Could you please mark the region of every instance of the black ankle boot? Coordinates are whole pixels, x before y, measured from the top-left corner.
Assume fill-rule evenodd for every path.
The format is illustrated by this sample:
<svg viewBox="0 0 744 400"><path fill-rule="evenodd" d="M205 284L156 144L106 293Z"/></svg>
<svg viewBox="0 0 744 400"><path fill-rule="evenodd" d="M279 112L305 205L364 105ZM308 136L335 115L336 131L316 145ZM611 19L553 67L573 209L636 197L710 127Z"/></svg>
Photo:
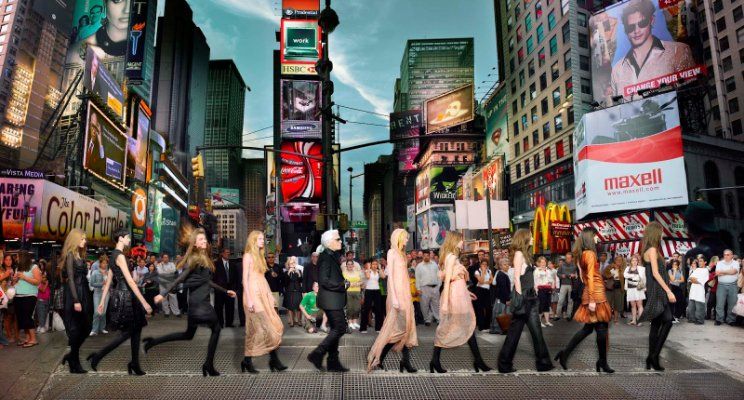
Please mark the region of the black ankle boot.
<svg viewBox="0 0 744 400"><path fill-rule="evenodd" d="M278 371L280 372L286 370L287 368L286 366L282 364L278 357L278 354L276 350L274 350L270 352L270 360L269 365L271 372Z"/></svg>
<svg viewBox="0 0 744 400"><path fill-rule="evenodd" d="M599 359L596 364L596 368L597 372L603 371L607 373L614 373L615 371L610 367L607 362L608 344L608 329L597 329L596 333L597 337L596 339L599 356Z"/></svg>
<svg viewBox="0 0 744 400"><path fill-rule="evenodd" d="M474 358L474 362L473 366L476 372L481 372L479 371L487 372L492 369L486 365L482 358L478 347L476 338L474 333L468 341L468 344L470 348Z"/></svg>
<svg viewBox="0 0 744 400"><path fill-rule="evenodd" d="M387 343L383 348L380 355L379 362L378 366L376 367L382 370L386 370L384 366L384 361L387 355L391 349L392 349L393 345L392 343Z"/></svg>
<svg viewBox="0 0 744 400"><path fill-rule="evenodd" d="M404 347L402 351L402 358L400 362L399 370L402 374L403 370L409 373L416 373L418 370L413 367L410 361L410 348Z"/></svg>
<svg viewBox="0 0 744 400"><path fill-rule="evenodd" d="M307 359L310 363L312 363L314 367L320 371L324 371L325 369L322 364L323 364L323 360L324 354L319 350L317 349L308 354Z"/></svg>
<svg viewBox="0 0 744 400"><path fill-rule="evenodd" d="M97 367L100 361L100 358L98 357L98 353L92 353L85 359L89 361L90 361L90 365L92 370L97 372Z"/></svg>
<svg viewBox="0 0 744 400"><path fill-rule="evenodd" d="M430 373L434 373L435 371L438 373L446 373L448 370L443 369L441 365L440 360L441 352L442 348L435 346L433 353L432 358L429 365Z"/></svg>
<svg viewBox="0 0 744 400"><path fill-rule="evenodd" d="M342 373L351 371L345 367L341 364L337 354L332 355L330 353L327 360L327 372L340 372Z"/></svg>
<svg viewBox="0 0 744 400"><path fill-rule="evenodd" d="M130 375L137 375L141 376L146 374L141 368L138 364L140 363L130 362L127 367L128 373Z"/></svg>
<svg viewBox="0 0 744 400"><path fill-rule="evenodd" d="M252 374L258 374L259 372L254 367L252 363L252 358L247 356L246 355L241 363L241 372L245 372L247 371Z"/></svg>
<svg viewBox="0 0 744 400"><path fill-rule="evenodd" d="M214 367L213 365L209 364L203 364L202 369L203 376L206 377L207 375L212 376L219 376L220 374Z"/></svg>

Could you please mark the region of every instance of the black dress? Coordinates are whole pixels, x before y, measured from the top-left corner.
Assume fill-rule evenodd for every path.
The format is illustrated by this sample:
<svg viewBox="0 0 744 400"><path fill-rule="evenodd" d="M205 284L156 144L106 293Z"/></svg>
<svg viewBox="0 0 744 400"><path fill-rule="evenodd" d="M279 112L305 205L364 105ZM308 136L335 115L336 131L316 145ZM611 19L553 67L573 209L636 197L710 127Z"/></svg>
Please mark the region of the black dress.
<svg viewBox="0 0 744 400"><path fill-rule="evenodd" d="M285 274L287 284L286 285L283 306L290 311L299 311L299 306L302 299L302 275L297 270L296 272Z"/></svg>
<svg viewBox="0 0 744 400"><path fill-rule="evenodd" d="M87 277L88 270L84 260L75 256L71 252L66 259L66 267L63 271L63 278L68 282L64 287L64 323L70 346L79 346L87 337L92 328L93 299L89 287L89 283ZM81 312L74 311L74 303L80 303L82 308Z"/></svg>
<svg viewBox="0 0 744 400"><path fill-rule="evenodd" d="M218 291L224 293L228 293L225 289L211 281L212 275L209 269L198 265L195 269L188 269L166 288L166 293L175 290L181 282L184 289L188 289L189 294L188 301L188 321L189 325L207 324L208 325L218 323L217 314L210 302L210 287Z"/></svg>
<svg viewBox="0 0 744 400"><path fill-rule="evenodd" d="M114 249L111 254L111 258L114 264L110 269L113 274L113 287L115 290L128 292L131 299L131 311L127 311L127 315L122 319L122 323L118 324L115 328L122 331L128 330L139 327L140 328L147 325L146 313L140 301L131 290L127 283L122 271L115 263L118 257L122 253L119 249ZM109 296L110 301L109 305L110 309L114 309L114 302L111 301L113 296Z"/></svg>
<svg viewBox="0 0 744 400"><path fill-rule="evenodd" d="M663 313L668 306L668 298L666 293L656 280L653 274L651 263L644 261L643 265L644 265L646 272L646 305L642 314L639 319L639 321L650 321ZM658 259L659 273L667 286L669 286L669 278L662 259Z"/></svg>

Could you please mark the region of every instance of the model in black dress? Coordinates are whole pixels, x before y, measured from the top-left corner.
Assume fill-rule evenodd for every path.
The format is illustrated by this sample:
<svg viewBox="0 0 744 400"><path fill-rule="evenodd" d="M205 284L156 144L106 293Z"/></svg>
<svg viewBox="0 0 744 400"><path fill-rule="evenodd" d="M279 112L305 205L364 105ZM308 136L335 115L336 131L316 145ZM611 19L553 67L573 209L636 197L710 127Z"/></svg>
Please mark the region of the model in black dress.
<svg viewBox="0 0 744 400"><path fill-rule="evenodd" d="M115 266L109 269L107 281L103 289L102 297L97 312L102 315L104 309L104 305L110 290L120 292L117 294L112 294L111 299L115 296L129 300L122 302L111 302L108 312L110 316L119 315L114 322L115 328L119 331L118 335L98 352L90 354L87 358L91 364L91 368L96 372L97 366L104 357L129 338L131 346L131 360L127 366L128 374L145 375L139 364L139 347L142 328L147 325L146 314L152 314L152 309L139 290L130 273L125 257L122 253L124 248L130 245L131 240L128 230L124 229L114 233L114 238L117 242L115 249L110 254Z"/></svg>
<svg viewBox="0 0 744 400"><path fill-rule="evenodd" d="M155 298L155 303L160 303L164 295L177 289L179 284L189 291L188 323L186 331L170 334L156 338L143 338L145 353L153 347L164 342L193 339L198 325L206 325L211 329L211 333L206 360L202 367L203 376L220 376L219 372L214 369L214 358L221 328L216 312L210 303L210 287L234 298L236 294L231 290L227 290L211 281L214 270L214 266L209 256L210 252L207 248L206 235L204 229L197 229L192 232L189 249L178 267L184 269L183 273Z"/></svg>
<svg viewBox="0 0 744 400"><path fill-rule="evenodd" d="M73 229L66 238L63 249L63 257L59 266L62 278L66 283L64 287L64 323L70 348L70 352L63 357L62 364L69 363L70 373L86 373L80 362L79 354L80 348L86 339L92 327L92 310L93 306L91 293L88 288L87 269L85 262L86 242L85 233L78 229Z"/></svg>

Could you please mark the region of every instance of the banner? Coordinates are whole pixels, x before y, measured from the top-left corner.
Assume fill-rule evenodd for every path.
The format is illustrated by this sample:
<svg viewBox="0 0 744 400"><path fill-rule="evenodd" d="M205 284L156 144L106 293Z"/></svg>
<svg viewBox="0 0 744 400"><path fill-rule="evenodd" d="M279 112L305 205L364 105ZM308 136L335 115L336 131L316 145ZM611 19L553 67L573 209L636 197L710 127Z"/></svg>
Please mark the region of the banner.
<svg viewBox="0 0 744 400"><path fill-rule="evenodd" d="M281 134L283 139L303 139L320 140L322 137L322 117L321 112L322 104L321 81L291 80L281 79Z"/></svg>
<svg viewBox="0 0 744 400"><path fill-rule="evenodd" d="M178 235L178 213L174 209L164 205L161 211L160 236L158 253L167 253L173 257L177 252L177 248L176 243Z"/></svg>
<svg viewBox="0 0 744 400"><path fill-rule="evenodd" d="M141 107L132 107L132 118L133 124L130 128L130 134L128 138L127 164L127 177L142 182L147 182L149 132L150 128L150 119L145 109Z"/></svg>
<svg viewBox="0 0 744 400"><path fill-rule="evenodd" d="M85 71L83 81L83 86L101 99L102 104L106 106L116 114L121 117L123 113L123 102L124 100L123 93L119 85L105 66L101 62L100 58L97 56L92 47L88 47L86 53L86 58Z"/></svg>
<svg viewBox="0 0 744 400"><path fill-rule="evenodd" d="M502 200L504 197L504 158L498 157L489 162L487 165L482 168L482 177L485 186L487 186L489 190L490 198L494 200Z"/></svg>
<svg viewBox="0 0 744 400"><path fill-rule="evenodd" d="M554 230L550 228L554 226L561 235L566 235L565 230L568 229L568 236L570 236L571 216L568 206L564 204L548 203L547 207L539 206L535 209L534 218L532 222L532 234L534 242L533 248L536 254L550 250L554 252L550 245L555 245L555 241L553 236ZM563 243L559 240L559 246L563 249ZM554 222L556 224L551 226Z"/></svg>
<svg viewBox="0 0 744 400"><path fill-rule="evenodd" d="M408 229L409 232L414 232L415 228L416 228L415 221L415 205L407 205L406 208L406 217Z"/></svg>
<svg viewBox="0 0 744 400"><path fill-rule="evenodd" d="M422 124L421 110L410 110L408 111L390 113L390 139L392 140L409 137L413 139L394 143L397 152L398 166L398 172L408 172L416 169L414 161L419 152L419 142L418 138Z"/></svg>
<svg viewBox="0 0 744 400"><path fill-rule="evenodd" d="M664 236L669 238L684 239L690 238L684 218L682 213L666 211L654 211L654 220L659 222L662 226Z"/></svg>
<svg viewBox="0 0 744 400"><path fill-rule="evenodd" d="M55 28L66 36L69 35L72 29L73 11L76 1L74 0L38 0L33 2L33 9L43 17L48 22L54 25Z"/></svg>
<svg viewBox="0 0 744 400"><path fill-rule="evenodd" d="M319 205L311 203L291 203L280 206L281 217L283 222L315 222L319 209Z"/></svg>
<svg viewBox="0 0 744 400"><path fill-rule="evenodd" d="M505 84L501 84L496 90L493 96L488 99L483 105L483 111L486 121L485 154L487 158L500 158L502 155L508 159L509 154L507 108L507 92Z"/></svg>
<svg viewBox="0 0 744 400"><path fill-rule="evenodd" d="M425 102L425 106L426 134L431 133L468 122L473 120L475 115L474 86L470 84L459 88L430 99Z"/></svg>
<svg viewBox="0 0 744 400"><path fill-rule="evenodd" d="M92 102L88 102L88 110L85 131L83 167L97 177L117 185L124 185L124 170L126 157L127 136L99 109Z"/></svg>
<svg viewBox="0 0 744 400"><path fill-rule="evenodd" d="M125 75L129 84L140 84L143 80L143 67L145 52L145 44L148 29L155 29L155 27L147 27L149 7L156 7L156 1L153 5L149 0L138 0L131 2L131 12L129 18L129 24L128 43L126 51L126 56Z"/></svg>
<svg viewBox="0 0 744 400"><path fill-rule="evenodd" d="M456 187L457 183L466 172L470 166L460 165L462 166L433 166L429 168L429 191L432 204L453 204L456 197Z"/></svg>
<svg viewBox="0 0 744 400"><path fill-rule="evenodd" d="M439 249L444 242L447 231L453 230L455 226L455 215L453 206L440 206L433 207L426 211L417 215L416 220L417 225L420 249Z"/></svg>
<svg viewBox="0 0 744 400"><path fill-rule="evenodd" d="M300 19L296 20L282 19L280 26L280 53L281 73L284 75L315 75L315 63L320 59L322 54L321 43L321 31L317 20L309 19Z"/></svg>
<svg viewBox="0 0 744 400"><path fill-rule="evenodd" d="M161 242L163 235L163 216L164 208L168 208L164 201L164 194L158 190L154 186L150 186L148 202L150 206L148 209L148 219L147 223L152 233L152 240L148 242L149 249L153 252L159 253L161 249Z"/></svg>
<svg viewBox="0 0 744 400"><path fill-rule="evenodd" d="M323 162L316 159L301 156L306 155L317 157L322 157L322 147L320 143L314 142L284 142L281 146L282 151L298 153L303 155L287 154L281 152L281 187L283 198L283 203L289 202L295 199L316 200L322 199L323 194L322 180Z"/></svg>
<svg viewBox="0 0 744 400"><path fill-rule="evenodd" d="M574 154L576 218L581 219L590 213L686 205L688 200L681 131L676 92L671 92L649 98L585 114L575 130L575 150Z"/></svg>
<svg viewBox="0 0 744 400"><path fill-rule="evenodd" d="M213 208L233 208L241 206L240 195L239 189L227 188L221 188L211 187L210 190L211 204Z"/></svg>
<svg viewBox="0 0 744 400"><path fill-rule="evenodd" d="M611 6L605 10L590 17L589 22L593 95L596 101L610 103L613 96L622 96L627 100L641 97L636 94L641 90L658 88L664 84L672 85L682 80L687 80L705 72L705 64L702 58L700 36L696 28L698 24L696 2L692 0L632 0L627 2Z"/></svg>
<svg viewBox="0 0 744 400"><path fill-rule="evenodd" d="M647 211L643 211L604 219L593 220L580 223L574 224L574 233L577 237L585 227L592 227L597 231L597 235L602 242L628 240L638 239L642 238L645 228L650 221L651 212ZM665 232L665 236L668 236Z"/></svg>
<svg viewBox="0 0 744 400"><path fill-rule="evenodd" d="M145 242L146 219L148 211L147 206L147 194L144 189L138 185L135 185L135 189L133 191L131 200L132 212L132 237L133 241Z"/></svg>
<svg viewBox="0 0 744 400"><path fill-rule="evenodd" d="M318 19L320 12L320 0L282 0L282 18L291 19Z"/></svg>
<svg viewBox="0 0 744 400"><path fill-rule="evenodd" d="M101 61L107 62L115 62L122 70L112 71L115 76L122 76L129 35L129 18L130 8L135 8L130 6L131 1L76 0L73 16L73 28L71 34L71 44L68 48L65 62L66 66L84 66L83 58L86 54L86 49L92 49Z"/></svg>
<svg viewBox="0 0 744 400"><path fill-rule="evenodd" d="M564 254L571 251L571 242L573 237L571 224L564 222L550 222L549 225L551 239L550 248L551 253L556 254Z"/></svg>

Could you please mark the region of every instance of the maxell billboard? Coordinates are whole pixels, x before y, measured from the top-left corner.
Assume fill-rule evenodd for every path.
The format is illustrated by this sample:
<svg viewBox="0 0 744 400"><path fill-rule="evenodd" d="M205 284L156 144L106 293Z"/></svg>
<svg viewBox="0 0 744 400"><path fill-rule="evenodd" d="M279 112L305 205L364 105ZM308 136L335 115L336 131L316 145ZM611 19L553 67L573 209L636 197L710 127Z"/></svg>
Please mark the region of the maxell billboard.
<svg viewBox="0 0 744 400"><path fill-rule="evenodd" d="M581 219L591 213L684 205L688 203L686 179L679 114L676 93L673 92L585 114L576 129L575 136L574 168L575 172L576 218Z"/></svg>

